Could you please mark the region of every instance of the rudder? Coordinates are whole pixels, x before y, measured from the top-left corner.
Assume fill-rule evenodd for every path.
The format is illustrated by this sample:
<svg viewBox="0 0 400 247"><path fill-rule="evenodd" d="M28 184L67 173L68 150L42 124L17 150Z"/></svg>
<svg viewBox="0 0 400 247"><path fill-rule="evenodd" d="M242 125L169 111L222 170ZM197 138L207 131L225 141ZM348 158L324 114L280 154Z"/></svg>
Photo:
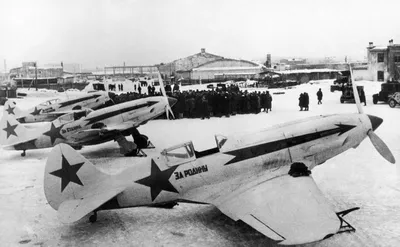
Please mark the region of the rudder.
<svg viewBox="0 0 400 247"><path fill-rule="evenodd" d="M26 128L21 124L10 114L5 114L0 121L0 144L3 145L12 145L23 141L26 137L28 132Z"/></svg>
<svg viewBox="0 0 400 247"><path fill-rule="evenodd" d="M44 190L47 201L54 209L58 210L61 204L65 201L81 199L92 196L94 194L99 193L98 188L102 187L101 183L108 180L111 176L100 171L88 160L81 155L68 145L66 144L59 144L53 148L48 157L45 168L44 181Z"/></svg>

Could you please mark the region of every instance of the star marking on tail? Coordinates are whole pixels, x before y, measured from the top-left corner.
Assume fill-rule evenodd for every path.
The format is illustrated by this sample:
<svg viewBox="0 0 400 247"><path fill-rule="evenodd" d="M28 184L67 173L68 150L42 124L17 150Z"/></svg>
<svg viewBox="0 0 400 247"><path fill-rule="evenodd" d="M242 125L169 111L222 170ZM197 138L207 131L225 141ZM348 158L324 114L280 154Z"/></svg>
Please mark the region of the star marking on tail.
<svg viewBox="0 0 400 247"><path fill-rule="evenodd" d="M65 137L64 136L60 134L60 130L62 127L62 125L57 128L55 126L53 122L51 125L51 129L48 131L43 133L43 135L47 135L48 136L51 138L51 142L54 146L54 143L57 138L61 139L65 139Z"/></svg>
<svg viewBox="0 0 400 247"><path fill-rule="evenodd" d="M11 107L9 104L8 107L6 110L10 116L10 114L11 114L15 115L14 111L15 107Z"/></svg>
<svg viewBox="0 0 400 247"><path fill-rule="evenodd" d="M2 129L5 131L6 131L7 135L7 139L12 135L16 136L17 138L17 133L16 135L15 129L18 125L19 124L11 125L10 124L7 120L7 127Z"/></svg>
<svg viewBox="0 0 400 247"><path fill-rule="evenodd" d="M159 194L160 194L162 190L172 192L179 193L174 186L170 183L169 179L177 167L177 166L172 167L165 170L161 171L152 158L151 163L151 174L148 176L134 182L147 186L151 188L151 197L153 202Z"/></svg>
<svg viewBox="0 0 400 247"><path fill-rule="evenodd" d="M61 178L61 193L65 189L70 182L83 186L83 184L79 177L78 177L77 173L84 163L84 162L79 163L72 165L70 165L67 159L62 154L62 165L61 169L52 172L48 174Z"/></svg>

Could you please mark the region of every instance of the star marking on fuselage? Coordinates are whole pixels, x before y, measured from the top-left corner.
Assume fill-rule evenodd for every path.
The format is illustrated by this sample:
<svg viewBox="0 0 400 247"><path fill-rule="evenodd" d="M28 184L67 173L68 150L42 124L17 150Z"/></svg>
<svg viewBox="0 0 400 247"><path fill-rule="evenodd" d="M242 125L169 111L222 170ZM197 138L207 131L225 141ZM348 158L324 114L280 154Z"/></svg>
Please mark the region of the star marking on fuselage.
<svg viewBox="0 0 400 247"><path fill-rule="evenodd" d="M79 177L78 177L77 173L84 163L84 162L79 163L72 165L70 165L67 159L62 155L62 165L61 169L53 171L48 174L61 178L61 192L64 192L63 191L70 182L83 186L83 184Z"/></svg>
<svg viewBox="0 0 400 247"><path fill-rule="evenodd" d="M151 163L151 174L148 176L134 182L150 187L151 191L151 197L153 202L159 194L160 194L162 190L172 192L179 193L174 186L170 183L169 179L177 167L178 166L174 166L162 171L159 168L152 158Z"/></svg>
<svg viewBox="0 0 400 247"><path fill-rule="evenodd" d="M29 114L35 115L39 115L39 114L41 110L42 109L37 109L37 107L35 107L33 112L32 112Z"/></svg>
<svg viewBox="0 0 400 247"><path fill-rule="evenodd" d="M12 135L17 136L16 132L15 131L15 130L18 125L19 124L11 125L10 124L7 120L7 127L2 129L5 131L6 131L7 135L7 139Z"/></svg>
<svg viewBox="0 0 400 247"><path fill-rule="evenodd" d="M6 110L10 116L10 114L11 114L15 115L14 111L15 107L11 107L9 104L8 107Z"/></svg>
<svg viewBox="0 0 400 247"><path fill-rule="evenodd" d="M51 125L51 129L48 131L43 133L43 135L46 135L50 137L51 139L51 143L54 144L54 143L57 138L64 139L66 138L64 136L60 134L60 130L62 127L62 125L57 128L55 126L53 122Z"/></svg>

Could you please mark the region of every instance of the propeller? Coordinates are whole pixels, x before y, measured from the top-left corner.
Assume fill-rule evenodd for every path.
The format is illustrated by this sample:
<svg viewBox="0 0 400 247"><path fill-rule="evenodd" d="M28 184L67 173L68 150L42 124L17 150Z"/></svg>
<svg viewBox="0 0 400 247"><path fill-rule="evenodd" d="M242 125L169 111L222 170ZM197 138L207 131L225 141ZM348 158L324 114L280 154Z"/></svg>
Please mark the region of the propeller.
<svg viewBox="0 0 400 247"><path fill-rule="evenodd" d="M164 97L166 101L166 107L165 111L166 113L167 119L170 119L169 114L171 114L173 119L175 119L175 117L172 111L171 106L172 105L173 105L178 101L174 98L168 97L165 90L162 78L160 73L158 73L158 76L161 90L162 94Z"/></svg>
<svg viewBox="0 0 400 247"><path fill-rule="evenodd" d="M367 115L370 120L372 128L372 129L368 130L367 134L371 141L373 145L380 155L388 161L393 164L395 163L395 159L393 155L387 145L375 134L374 130L380 126L380 125L383 121L384 120L380 118L375 116L369 115ZM364 113L361 105L359 96L355 82L353 80L353 74L352 69L350 63L348 63L350 72L353 91L354 96L357 107L360 114Z"/></svg>

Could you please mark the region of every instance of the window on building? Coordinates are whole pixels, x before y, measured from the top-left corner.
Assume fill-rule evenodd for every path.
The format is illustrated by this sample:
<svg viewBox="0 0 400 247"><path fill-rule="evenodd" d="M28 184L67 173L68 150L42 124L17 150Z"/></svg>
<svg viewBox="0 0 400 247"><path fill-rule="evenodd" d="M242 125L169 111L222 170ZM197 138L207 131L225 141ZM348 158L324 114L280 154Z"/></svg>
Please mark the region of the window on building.
<svg viewBox="0 0 400 247"><path fill-rule="evenodd" d="M394 62L396 63L400 63L400 53L399 55L395 55L394 58Z"/></svg>
<svg viewBox="0 0 400 247"><path fill-rule="evenodd" d="M377 80L380 81L384 81L384 71L378 71L377 74Z"/></svg>
<svg viewBox="0 0 400 247"><path fill-rule="evenodd" d="M384 53L378 53L378 63L383 62L384 62Z"/></svg>

